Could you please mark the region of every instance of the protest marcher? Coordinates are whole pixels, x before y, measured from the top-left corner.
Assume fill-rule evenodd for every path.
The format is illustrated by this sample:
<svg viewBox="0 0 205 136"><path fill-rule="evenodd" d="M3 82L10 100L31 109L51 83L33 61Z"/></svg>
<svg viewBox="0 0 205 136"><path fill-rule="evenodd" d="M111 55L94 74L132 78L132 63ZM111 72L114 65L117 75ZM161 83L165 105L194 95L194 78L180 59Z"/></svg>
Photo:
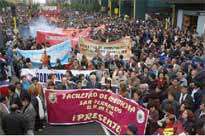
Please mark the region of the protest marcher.
<svg viewBox="0 0 205 136"><path fill-rule="evenodd" d="M10 113L9 109L8 105L9 107L8 103L9 105L8 100L5 96L0 95L0 134L3 135L4 133L2 129L2 118L6 115Z"/></svg>
<svg viewBox="0 0 205 136"><path fill-rule="evenodd" d="M47 54L46 49L41 57L41 60L42 64L41 68L48 68L49 60L49 58Z"/></svg>
<svg viewBox="0 0 205 136"><path fill-rule="evenodd" d="M137 135L137 127L133 124L129 124L127 128L128 128L126 132L126 135Z"/></svg>
<svg viewBox="0 0 205 136"><path fill-rule="evenodd" d="M30 135L34 135L35 123L36 116L37 114L35 109L32 103L31 102L31 96L28 94L26 92L22 98L23 111L23 115L26 119L28 122L27 127L28 125L28 128L26 134Z"/></svg>
<svg viewBox="0 0 205 136"><path fill-rule="evenodd" d="M10 85L9 88L10 93L9 96L10 94L9 99L9 104L11 105L15 104L18 106L19 110L22 106L21 102L20 97L15 91L16 91L16 86L14 85Z"/></svg>
<svg viewBox="0 0 205 136"><path fill-rule="evenodd" d="M96 88L101 89L101 84L97 81L96 77L97 76L93 74L90 76L90 80L87 84L86 88Z"/></svg>
<svg viewBox="0 0 205 136"><path fill-rule="evenodd" d="M23 115L23 114L17 112L18 106L14 104L10 106L11 113L4 116L3 115L2 122L2 128L5 134L8 135L23 135L28 133L26 133L27 131L27 121Z"/></svg>

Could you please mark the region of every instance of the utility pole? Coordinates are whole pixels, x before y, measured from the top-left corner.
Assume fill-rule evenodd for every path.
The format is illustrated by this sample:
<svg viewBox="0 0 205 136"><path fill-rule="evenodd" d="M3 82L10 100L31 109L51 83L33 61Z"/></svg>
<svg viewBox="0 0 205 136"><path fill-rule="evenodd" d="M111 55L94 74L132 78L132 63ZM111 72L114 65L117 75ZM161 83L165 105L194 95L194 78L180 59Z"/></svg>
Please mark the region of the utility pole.
<svg viewBox="0 0 205 136"><path fill-rule="evenodd" d="M176 14L175 16L176 10L175 4L173 4L172 9L172 26L176 25L175 24L175 18Z"/></svg>
<svg viewBox="0 0 205 136"><path fill-rule="evenodd" d="M112 16L112 0L109 0L108 4L109 10L109 15Z"/></svg>
<svg viewBox="0 0 205 136"><path fill-rule="evenodd" d="M119 0L119 18L121 15L121 0Z"/></svg>
<svg viewBox="0 0 205 136"><path fill-rule="evenodd" d="M134 13L133 14L135 20L136 17L136 0L134 0L134 10L133 8Z"/></svg>

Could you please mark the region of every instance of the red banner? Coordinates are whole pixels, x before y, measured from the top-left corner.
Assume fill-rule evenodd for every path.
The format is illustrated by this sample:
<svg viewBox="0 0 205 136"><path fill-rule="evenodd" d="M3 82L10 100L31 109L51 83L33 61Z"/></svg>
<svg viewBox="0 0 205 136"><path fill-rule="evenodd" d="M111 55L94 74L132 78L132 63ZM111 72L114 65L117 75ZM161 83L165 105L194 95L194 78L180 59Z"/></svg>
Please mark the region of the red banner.
<svg viewBox="0 0 205 136"><path fill-rule="evenodd" d="M149 111L139 105L135 101L129 100L111 92L99 90L92 90L86 89L84 90L77 90L59 91L47 90L45 93L46 101L47 103L48 121L50 124L59 125L68 125L84 123L93 122L95 121L101 123L107 127L111 131L115 134L125 134L129 124L136 125L138 135L144 135L147 123Z"/></svg>
<svg viewBox="0 0 205 136"><path fill-rule="evenodd" d="M37 31L36 43L38 44L42 44L43 43L48 42L49 45L55 45L60 43L68 39L66 35L65 34L61 34L53 33L49 32Z"/></svg>
<svg viewBox="0 0 205 136"><path fill-rule="evenodd" d="M41 44L47 42L50 46L58 44L68 39L69 40L71 40L72 46L74 49L78 43L80 37L88 37L91 30L91 28L81 29L75 29L69 28L71 29L66 29L62 30L62 34L60 34L49 32L41 31L37 31L36 42L37 44Z"/></svg>

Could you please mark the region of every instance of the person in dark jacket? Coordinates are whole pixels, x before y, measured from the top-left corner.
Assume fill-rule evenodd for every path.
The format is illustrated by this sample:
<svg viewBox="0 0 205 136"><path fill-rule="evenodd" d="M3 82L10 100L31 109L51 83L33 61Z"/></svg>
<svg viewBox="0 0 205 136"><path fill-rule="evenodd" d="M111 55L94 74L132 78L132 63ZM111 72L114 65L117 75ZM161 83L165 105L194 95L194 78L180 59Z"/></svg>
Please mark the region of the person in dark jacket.
<svg viewBox="0 0 205 136"><path fill-rule="evenodd" d="M61 82L55 82L56 84L56 89L61 90L65 90L74 89L75 87L75 83L69 80L68 79L65 75L64 75L61 80Z"/></svg>
<svg viewBox="0 0 205 136"><path fill-rule="evenodd" d="M16 92L15 93L16 89L15 85L10 85L9 88L9 95L10 93L9 99L9 103L10 105L14 104L18 105L19 110L22 106L21 101L19 96Z"/></svg>
<svg viewBox="0 0 205 136"><path fill-rule="evenodd" d="M136 131L138 131L136 125L134 124L129 124L126 131L126 135L137 135L138 132Z"/></svg>
<svg viewBox="0 0 205 136"><path fill-rule="evenodd" d="M35 130L40 131L42 131L43 127L43 119L41 115L43 114L44 116L43 104L38 94L39 93L34 92L30 92L30 94L29 94L31 97L31 102L36 112L35 125Z"/></svg>
<svg viewBox="0 0 205 136"><path fill-rule="evenodd" d="M161 107L163 111L167 111L170 106L173 110L174 114L174 116L175 114L177 118L179 115L179 108L180 108L179 104L175 99L175 94L173 92L169 92L168 94L168 98L163 101L161 105Z"/></svg>
<svg viewBox="0 0 205 136"><path fill-rule="evenodd" d="M188 94L188 90L187 86L181 86L181 90L180 88L181 92L179 96L178 96L177 100L181 106L182 103L187 103L188 104L188 108L191 109L193 109L193 100L190 94Z"/></svg>
<svg viewBox="0 0 205 136"><path fill-rule="evenodd" d="M91 75L90 77L90 81L87 83L87 87L85 88L93 89L94 88L101 89L101 85L99 82L98 83L95 75Z"/></svg>
<svg viewBox="0 0 205 136"><path fill-rule="evenodd" d="M191 89L190 94L193 99L193 111L195 111L199 109L200 107L200 106L202 99L202 95L200 87L197 83L191 83L190 87L191 85Z"/></svg>
<svg viewBox="0 0 205 136"><path fill-rule="evenodd" d="M184 129L186 133L186 134L190 135L194 135L196 130L195 128L195 124L196 120L195 121L194 115L192 111L188 109L186 109L182 114L180 119L178 120L181 122Z"/></svg>
<svg viewBox="0 0 205 136"><path fill-rule="evenodd" d="M8 108L8 101L7 97L0 95L0 135L3 135L4 133L2 129L2 121L1 121L3 117L4 116L10 113L9 109Z"/></svg>
<svg viewBox="0 0 205 136"><path fill-rule="evenodd" d="M61 63L61 61L62 60L58 59L56 61L55 69L64 69L64 67Z"/></svg>
<svg viewBox="0 0 205 136"><path fill-rule="evenodd" d="M23 111L23 116L28 120L28 124L26 125L28 125L28 129L26 134L31 135L35 134L34 133L35 125L36 114L37 115L36 111L32 103L31 102L31 96L29 94L25 93L24 93L22 97Z"/></svg>
<svg viewBox="0 0 205 136"><path fill-rule="evenodd" d="M2 128L5 134L8 135L22 135L26 134L27 130L27 127L28 123L26 119L27 118L24 118L23 114L17 112L18 106L14 104L10 107L11 113L4 116L3 115L2 122Z"/></svg>

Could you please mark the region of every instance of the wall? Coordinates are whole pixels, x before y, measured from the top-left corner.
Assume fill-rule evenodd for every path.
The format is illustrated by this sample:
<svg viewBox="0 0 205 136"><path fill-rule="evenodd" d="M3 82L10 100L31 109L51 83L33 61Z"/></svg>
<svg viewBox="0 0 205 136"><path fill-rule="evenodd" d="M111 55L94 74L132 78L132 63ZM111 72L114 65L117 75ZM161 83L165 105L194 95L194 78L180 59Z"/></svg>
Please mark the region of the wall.
<svg viewBox="0 0 205 136"><path fill-rule="evenodd" d="M147 0L136 0L136 6L135 10L136 14L135 12L135 17L139 19L145 19L146 8L147 4Z"/></svg>
<svg viewBox="0 0 205 136"><path fill-rule="evenodd" d="M177 28L178 26L181 30L182 27L183 19L183 10L178 10L177 15Z"/></svg>
<svg viewBox="0 0 205 136"><path fill-rule="evenodd" d="M205 32L205 16L198 16L197 29L198 34L201 35Z"/></svg>
<svg viewBox="0 0 205 136"><path fill-rule="evenodd" d="M182 29L183 21L183 16L186 15L191 15L198 16L197 25L196 31L197 31L199 35L202 35L205 31L205 14L200 14L204 12L205 12L205 11L197 11L191 10L193 11L189 10L185 10L179 9L177 12L177 28L178 26L181 30Z"/></svg>

